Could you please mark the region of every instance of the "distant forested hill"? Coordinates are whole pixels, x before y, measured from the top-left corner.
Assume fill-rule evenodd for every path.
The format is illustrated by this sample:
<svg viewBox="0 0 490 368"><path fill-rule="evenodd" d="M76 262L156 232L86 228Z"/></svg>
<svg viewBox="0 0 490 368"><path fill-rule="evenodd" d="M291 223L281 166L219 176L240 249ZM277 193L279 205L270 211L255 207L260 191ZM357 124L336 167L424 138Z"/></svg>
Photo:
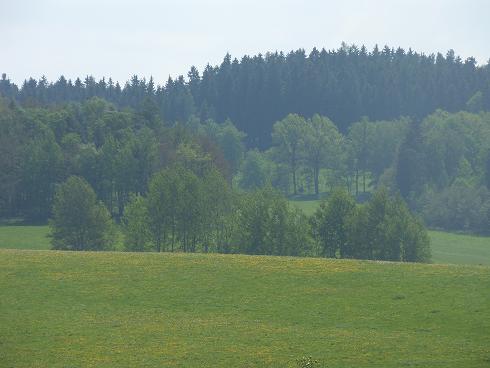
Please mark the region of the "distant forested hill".
<svg viewBox="0 0 490 368"><path fill-rule="evenodd" d="M341 132L346 132L350 124L367 115L371 120L388 120L403 116L422 118L439 108L452 112L464 109L472 111L490 110L490 64L477 66L474 57L463 60L451 50L445 55L427 55L400 48L376 47L370 52L364 47L348 46L344 44L339 49L330 51L313 49L308 55L302 49L285 54L276 52L253 56L245 56L240 60L234 59L228 54L219 66L207 66L201 73L193 66L185 79L183 75L167 81L164 85L156 85L153 79L147 80L134 76L123 87L109 79L96 80L89 76L84 79L68 80L62 76L55 82L50 82L43 78L39 80L28 79L20 87L10 82L5 73L0 81L0 94L15 99L24 106L35 106L85 100L94 96L101 97L121 107L128 106L146 111L150 108L158 111L165 122L187 121L193 114L202 120L212 119L220 123L230 118L238 129L246 132L248 145L263 148L269 147L273 123L290 113L297 113L308 118L316 113L327 116L338 125Z"/></svg>

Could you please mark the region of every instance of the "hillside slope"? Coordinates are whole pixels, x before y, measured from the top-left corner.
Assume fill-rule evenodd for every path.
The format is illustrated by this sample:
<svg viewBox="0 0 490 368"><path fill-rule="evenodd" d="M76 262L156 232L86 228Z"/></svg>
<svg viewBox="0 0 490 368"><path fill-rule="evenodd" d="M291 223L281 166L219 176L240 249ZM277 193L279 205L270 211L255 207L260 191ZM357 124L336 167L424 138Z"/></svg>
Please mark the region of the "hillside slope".
<svg viewBox="0 0 490 368"><path fill-rule="evenodd" d="M490 267L401 264L336 260L224 255L182 254L82 253L40 251L0 250L0 367L293 367L296 359L309 354L329 367L490 367Z"/></svg>

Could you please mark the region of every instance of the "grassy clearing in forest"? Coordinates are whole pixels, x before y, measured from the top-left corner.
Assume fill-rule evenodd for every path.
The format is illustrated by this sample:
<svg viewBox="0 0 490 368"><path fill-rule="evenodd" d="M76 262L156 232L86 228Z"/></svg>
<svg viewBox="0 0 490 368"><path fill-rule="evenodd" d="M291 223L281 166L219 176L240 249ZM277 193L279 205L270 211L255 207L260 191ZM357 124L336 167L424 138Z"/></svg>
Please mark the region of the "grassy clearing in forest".
<svg viewBox="0 0 490 368"><path fill-rule="evenodd" d="M490 265L490 237L468 235L462 234L457 234L440 231L429 231L431 242L431 246L434 263L470 264Z"/></svg>
<svg viewBox="0 0 490 368"><path fill-rule="evenodd" d="M50 239L48 236L49 230L49 226L37 226L15 225L6 226L2 225L0 228L0 248L9 249L35 249L39 250L51 248Z"/></svg>
<svg viewBox="0 0 490 368"><path fill-rule="evenodd" d="M329 367L484 367L490 364L490 267L406 264L359 261L234 255L177 254L0 250L0 362L7 367L290 367L302 355L311 355Z"/></svg>

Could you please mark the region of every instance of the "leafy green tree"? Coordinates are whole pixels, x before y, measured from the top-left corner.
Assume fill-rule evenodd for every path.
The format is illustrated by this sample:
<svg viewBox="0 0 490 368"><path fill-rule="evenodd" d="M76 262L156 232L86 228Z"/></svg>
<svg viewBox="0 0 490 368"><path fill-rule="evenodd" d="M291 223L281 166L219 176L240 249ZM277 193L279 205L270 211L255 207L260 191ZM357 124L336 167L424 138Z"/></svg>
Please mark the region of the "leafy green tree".
<svg viewBox="0 0 490 368"><path fill-rule="evenodd" d="M6 100L0 98L0 216L7 216L18 215L18 203L16 203L16 197L18 197L19 184L21 183L22 173L22 168L24 157L23 153L28 139L24 126L20 120L19 116L19 109L14 105L9 106Z"/></svg>
<svg viewBox="0 0 490 368"><path fill-rule="evenodd" d="M488 212L490 208L490 192L485 186L481 186L470 182L461 178L457 178L450 186L445 188L440 191L427 191L424 195L424 200L425 204L422 210L422 214L425 220L428 225L437 228L442 228L454 231L461 231L483 233L489 232Z"/></svg>
<svg viewBox="0 0 490 368"><path fill-rule="evenodd" d="M246 134L238 130L234 125L231 120L227 119L223 124L218 124L212 120L207 120L201 127L202 133L209 137L218 144L230 166L232 175L236 175L239 169L245 153L245 147L243 141L246 136Z"/></svg>
<svg viewBox="0 0 490 368"><path fill-rule="evenodd" d="M412 122L409 126L407 134L399 149L396 161L396 166L395 178L398 189L403 198L410 199L414 194L420 191L427 176L427 172L426 167L427 163L424 150L421 126L420 122Z"/></svg>
<svg viewBox="0 0 490 368"><path fill-rule="evenodd" d="M304 118L296 114L290 114L282 120L275 123L273 129L272 137L277 149L276 150L279 160L288 164L292 175L293 185L293 193L297 195L297 172L300 162L305 134L306 128L306 122Z"/></svg>
<svg viewBox="0 0 490 368"><path fill-rule="evenodd" d="M485 168L485 183L488 189L490 190L490 148L488 151Z"/></svg>
<svg viewBox="0 0 490 368"><path fill-rule="evenodd" d="M249 190L260 188L266 185L269 179L269 170L268 168L269 164L263 154L257 150L249 150L246 154L245 159L242 165L241 171L241 175L239 179L240 187L244 189Z"/></svg>
<svg viewBox="0 0 490 368"><path fill-rule="evenodd" d="M466 107L467 111L477 113L483 110L484 105L483 94L481 91L477 91L466 103Z"/></svg>
<svg viewBox="0 0 490 368"><path fill-rule="evenodd" d="M313 233L319 244L322 251L323 256L332 258L336 257L345 258L353 255L348 242L348 223L355 210L356 205L354 199L349 194L342 190L336 190L331 194L329 198L321 203L311 219L312 225Z"/></svg>
<svg viewBox="0 0 490 368"><path fill-rule="evenodd" d="M351 254L354 258L411 262L430 262L430 242L426 229L418 219L412 215L401 198L390 198L386 190L382 189L375 193L371 200L364 205L358 207L348 222L348 240Z"/></svg>
<svg viewBox="0 0 490 368"><path fill-rule="evenodd" d="M177 224L179 239L184 252L195 252L198 244L202 239L204 232L203 225L204 227L205 213L203 203L203 187L199 178L191 170L177 170L177 179L180 190L177 194Z"/></svg>
<svg viewBox="0 0 490 368"><path fill-rule="evenodd" d="M166 245L170 243L172 252L176 246L180 246L184 252L195 252L198 245L204 243L210 231L210 226L212 208L210 203L212 196L205 192L204 180L188 169L180 166L176 166L162 170L153 176L150 182L147 198L149 221L153 240L157 251L166 250ZM219 205L213 202L212 206Z"/></svg>
<svg viewBox="0 0 490 368"><path fill-rule="evenodd" d="M221 252L226 252L229 244L229 236L227 233L227 218L231 217L232 208L233 194L225 179L216 168L212 168L201 180L201 195L200 200L202 208L202 219L203 225L202 230L203 234L199 237L203 240L204 252L207 252L211 249Z"/></svg>
<svg viewBox="0 0 490 368"><path fill-rule="evenodd" d="M326 167L333 167L335 162L339 160L340 156L340 150L342 142L342 136L338 131L335 125L327 118L316 114L306 122L306 128L304 132L304 157L306 165L309 166L313 173L315 194L319 195L319 179L320 169Z"/></svg>
<svg viewBox="0 0 490 368"><path fill-rule="evenodd" d="M53 206L53 217L50 222L52 244L54 249L71 250L103 250L110 249L114 243L114 231L113 224L108 211L103 204L97 201L95 193L88 183L83 178L72 176L67 181L60 185L56 191Z"/></svg>
<svg viewBox="0 0 490 368"><path fill-rule="evenodd" d="M30 141L25 150L22 162L22 174L21 189L23 193L24 214L32 220L42 221L47 219L50 214L51 204L54 196L56 184L63 180L63 168L64 159L61 149L55 140L52 132L46 129L45 131L31 141Z"/></svg>
<svg viewBox="0 0 490 368"><path fill-rule="evenodd" d="M368 121L366 117L365 119L355 123L349 128L347 140L348 144L347 149L352 170L355 174L355 178L357 194L359 190L359 178L362 174L363 182L363 191L365 187L366 175L369 171L375 184L378 184L380 178L388 169L392 167L396 157L398 148L405 136L408 124L408 119L401 119L393 121Z"/></svg>
<svg viewBox="0 0 490 368"><path fill-rule="evenodd" d="M124 235L124 246L127 251L146 251L152 248L151 239L150 220L148 212L146 200L141 196L137 195L133 195L124 209L124 215L122 219L122 227Z"/></svg>
<svg viewBox="0 0 490 368"><path fill-rule="evenodd" d="M366 175L368 154L369 144L368 140L371 127L368 121L367 117L363 117L362 121L351 126L348 133L349 141L349 147L350 161L353 166L353 169L355 173L355 181L356 197L359 193L359 176L362 172L363 182L363 192L366 193Z"/></svg>
<svg viewBox="0 0 490 368"><path fill-rule="evenodd" d="M181 191L181 184L176 177L175 173L169 168L155 174L151 179L149 184L149 188L147 196L147 204L150 230L152 235L152 240L155 246L157 253L161 251L169 235L171 235L172 252L174 249L177 224L178 196Z"/></svg>
<svg viewBox="0 0 490 368"><path fill-rule="evenodd" d="M255 191L247 193L241 196L240 201L237 207L235 242L239 253L252 254L285 255L306 255L310 251L311 245L310 232L307 220L303 213L295 209L290 208L286 199L270 187L266 187Z"/></svg>

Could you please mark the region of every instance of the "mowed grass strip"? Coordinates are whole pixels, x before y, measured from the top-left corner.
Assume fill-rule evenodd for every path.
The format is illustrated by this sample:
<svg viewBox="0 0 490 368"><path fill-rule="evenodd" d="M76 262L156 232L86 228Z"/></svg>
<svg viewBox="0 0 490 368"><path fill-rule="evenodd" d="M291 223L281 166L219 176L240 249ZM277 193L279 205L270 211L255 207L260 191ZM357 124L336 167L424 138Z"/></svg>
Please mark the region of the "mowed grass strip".
<svg viewBox="0 0 490 368"><path fill-rule="evenodd" d="M485 367L490 365L490 267L405 264L358 261L232 255L117 253L0 250L0 367L290 367L302 355L311 355L329 367Z"/></svg>

